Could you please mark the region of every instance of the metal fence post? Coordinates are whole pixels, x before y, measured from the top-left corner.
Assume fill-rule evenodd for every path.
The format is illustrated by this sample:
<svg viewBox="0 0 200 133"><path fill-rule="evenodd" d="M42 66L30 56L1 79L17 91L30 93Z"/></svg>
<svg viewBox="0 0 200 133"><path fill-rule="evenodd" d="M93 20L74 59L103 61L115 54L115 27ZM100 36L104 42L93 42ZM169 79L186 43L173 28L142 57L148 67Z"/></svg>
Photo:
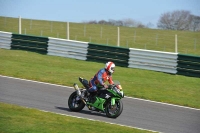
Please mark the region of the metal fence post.
<svg viewBox="0 0 200 133"><path fill-rule="evenodd" d="M120 30L118 26L118 34L117 45L119 48L120 44Z"/></svg>
<svg viewBox="0 0 200 133"><path fill-rule="evenodd" d="M102 39L102 25L101 28L100 36Z"/></svg>
<svg viewBox="0 0 200 133"><path fill-rule="evenodd" d="M19 34L21 34L21 16L19 16Z"/></svg>
<svg viewBox="0 0 200 133"><path fill-rule="evenodd" d="M69 40L69 22L67 22L67 40Z"/></svg>
<svg viewBox="0 0 200 133"><path fill-rule="evenodd" d="M86 35L86 25L84 25L84 38Z"/></svg>
<svg viewBox="0 0 200 133"><path fill-rule="evenodd" d="M175 34L175 53L178 53L178 47L177 44L178 46L177 41L177 34Z"/></svg>

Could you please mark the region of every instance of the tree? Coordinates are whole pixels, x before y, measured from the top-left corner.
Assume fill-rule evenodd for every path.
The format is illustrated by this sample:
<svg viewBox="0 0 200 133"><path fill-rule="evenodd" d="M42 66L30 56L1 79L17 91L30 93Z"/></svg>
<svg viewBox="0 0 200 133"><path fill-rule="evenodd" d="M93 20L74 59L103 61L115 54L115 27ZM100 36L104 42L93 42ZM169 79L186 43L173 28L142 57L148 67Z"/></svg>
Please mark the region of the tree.
<svg viewBox="0 0 200 133"><path fill-rule="evenodd" d="M189 30L192 19L192 16L189 11L181 10L176 10L178 11L169 12L162 14L158 22L157 27L163 29L180 30Z"/></svg>
<svg viewBox="0 0 200 133"><path fill-rule="evenodd" d="M124 19L122 20L124 25L125 26L130 27L134 27L145 28L146 26L140 22L138 21L136 21L132 19L128 18L129 19Z"/></svg>
<svg viewBox="0 0 200 133"><path fill-rule="evenodd" d="M192 15L192 17L190 18L192 18L190 26L190 30L195 31L200 31L200 16L196 16Z"/></svg>
<svg viewBox="0 0 200 133"><path fill-rule="evenodd" d="M109 22L108 24L118 26L123 26L123 21L121 20L117 20L109 19L108 23Z"/></svg>
<svg viewBox="0 0 200 133"><path fill-rule="evenodd" d="M104 20L101 20L97 23L100 24L107 24L108 22Z"/></svg>
<svg viewBox="0 0 200 133"><path fill-rule="evenodd" d="M101 20L97 22L98 21L94 20L84 22L84 23L89 24L101 24L108 25L121 26L134 27L145 28L146 26L140 22L130 19L117 20L109 19L108 21L104 20Z"/></svg>
<svg viewBox="0 0 200 133"><path fill-rule="evenodd" d="M154 26L154 24L150 22L146 24L146 27L149 28L153 28Z"/></svg>
<svg viewBox="0 0 200 133"><path fill-rule="evenodd" d="M140 28L145 28L146 26L141 23L138 23L137 27Z"/></svg>
<svg viewBox="0 0 200 133"><path fill-rule="evenodd" d="M132 19L128 18L129 19L125 19L123 20L124 26L130 27L134 27L136 22Z"/></svg>
<svg viewBox="0 0 200 133"><path fill-rule="evenodd" d="M97 21L96 20L92 20L87 22L89 24L97 24Z"/></svg>
<svg viewBox="0 0 200 133"><path fill-rule="evenodd" d="M117 20L115 25L118 26L123 26L123 21L121 20Z"/></svg>

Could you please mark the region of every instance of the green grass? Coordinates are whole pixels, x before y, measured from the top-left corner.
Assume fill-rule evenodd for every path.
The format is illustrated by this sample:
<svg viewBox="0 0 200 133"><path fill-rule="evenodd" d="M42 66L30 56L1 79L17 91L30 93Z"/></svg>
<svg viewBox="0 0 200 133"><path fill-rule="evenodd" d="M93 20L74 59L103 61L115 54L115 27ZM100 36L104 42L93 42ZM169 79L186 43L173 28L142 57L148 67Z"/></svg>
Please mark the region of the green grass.
<svg viewBox="0 0 200 133"><path fill-rule="evenodd" d="M182 31L169 30L151 29L144 28L124 27L120 27L120 46L124 47L128 47L144 49L162 51L171 52L175 52L175 33L178 37L178 52L180 53L189 54L200 55L200 32ZM70 39L73 40L83 41L96 43L101 44L106 44L110 45L117 46L117 26L101 25L90 24L76 23L70 22ZM40 20L22 19L22 34L27 34L31 35L42 36L62 38L67 39L67 23L63 22ZM16 33L18 33L18 18L13 18L0 16L0 31L6 31Z"/></svg>
<svg viewBox="0 0 200 133"><path fill-rule="evenodd" d="M75 82L79 83L78 80L79 76L89 79L101 68L105 65L101 63L88 62L72 59L38 54L30 52L9 50L0 49L0 75L4 75L45 82L70 86ZM112 78L120 80L126 96L134 97L175 104L197 108L200 108L200 92L199 88L200 84L200 79L157 72L130 68L116 67L116 71ZM65 116L58 115L51 113L46 113L33 109L29 109L7 104L0 103L0 132L4 133L21 132L42 132L69 132L73 131L74 133L85 132L111 132L115 131L116 133L141 132L147 132L130 128L107 124L101 122L84 120ZM178 52L199 55L200 55L200 32L180 31L165 30L136 28L120 27L120 46L162 51L174 52L174 37L176 33L178 36ZM94 25L78 23L70 23L70 40L76 40L104 44L116 46L117 42L117 26L98 25ZM22 19L22 34L28 34L32 35L62 38L66 38L66 22L62 22L38 20ZM0 17L0 31L4 31L18 33L18 18ZM101 28L102 30L102 37L101 34Z"/></svg>
<svg viewBox="0 0 200 133"><path fill-rule="evenodd" d="M137 133L151 133L148 131L135 129L106 123L97 121L92 121L84 119L77 118L50 113L39 111L35 109L31 109L13 105L10 104L0 103L0 133L66 133L70 132L77 133L87 133L85 132L91 133L89 132L96 133L104 133L102 132L111 133L128 133L132 132Z"/></svg>
<svg viewBox="0 0 200 133"><path fill-rule="evenodd" d="M80 84L77 77L81 76L89 80L100 68L104 67L104 64L100 63L83 61L67 58L53 56L43 55L35 53L25 51L11 50L0 49L0 74L10 76L33 80L46 82L63 85L72 86L74 82ZM121 83L124 90L125 95L127 96L140 98L169 103L186 106L197 108L200 108L200 91L199 87L200 85L200 78L196 78L177 75L173 75L165 73L158 72L139 69L126 68L117 66L113 78L115 80L119 80Z"/></svg>

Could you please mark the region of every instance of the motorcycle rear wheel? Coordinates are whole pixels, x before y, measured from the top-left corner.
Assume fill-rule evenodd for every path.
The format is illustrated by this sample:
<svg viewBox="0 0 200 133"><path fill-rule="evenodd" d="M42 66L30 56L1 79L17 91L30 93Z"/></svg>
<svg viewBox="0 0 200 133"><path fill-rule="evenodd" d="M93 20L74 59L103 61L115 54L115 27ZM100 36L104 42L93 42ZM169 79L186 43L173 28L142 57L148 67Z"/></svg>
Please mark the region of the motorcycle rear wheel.
<svg viewBox="0 0 200 133"><path fill-rule="evenodd" d="M112 118L116 118L122 113L123 109L123 104L121 100L116 100L115 103L114 107L113 105L112 107L111 102L109 102L106 104L105 111L107 117Z"/></svg>
<svg viewBox="0 0 200 133"><path fill-rule="evenodd" d="M82 110L85 106L85 105L81 99L79 97L76 92L77 91L73 92L70 96L68 100L68 105L69 109L75 112L78 112Z"/></svg>

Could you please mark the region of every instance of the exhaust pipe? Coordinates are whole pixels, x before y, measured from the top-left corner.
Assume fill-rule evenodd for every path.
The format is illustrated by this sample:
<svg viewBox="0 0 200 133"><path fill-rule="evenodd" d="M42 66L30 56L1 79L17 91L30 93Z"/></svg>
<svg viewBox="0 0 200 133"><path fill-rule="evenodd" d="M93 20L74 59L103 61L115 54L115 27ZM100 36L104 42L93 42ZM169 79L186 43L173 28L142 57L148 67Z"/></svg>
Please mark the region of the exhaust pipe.
<svg viewBox="0 0 200 133"><path fill-rule="evenodd" d="M83 102L88 108L88 109L92 109L91 108L81 96L81 92L77 84L75 82L74 85L73 85L75 90L76 90L77 95L81 97L80 98Z"/></svg>
<svg viewBox="0 0 200 133"><path fill-rule="evenodd" d="M74 89L75 89L78 96L81 96L81 92L77 84L75 82L74 84Z"/></svg>

